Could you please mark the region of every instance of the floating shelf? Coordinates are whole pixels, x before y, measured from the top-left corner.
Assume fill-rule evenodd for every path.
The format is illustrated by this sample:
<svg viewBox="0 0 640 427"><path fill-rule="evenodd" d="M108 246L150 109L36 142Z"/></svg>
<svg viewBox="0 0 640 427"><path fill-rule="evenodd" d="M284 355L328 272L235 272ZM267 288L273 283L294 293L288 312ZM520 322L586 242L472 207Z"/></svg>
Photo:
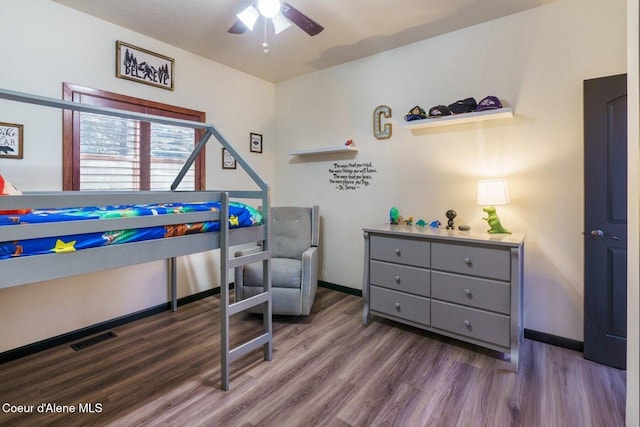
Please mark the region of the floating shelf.
<svg viewBox="0 0 640 427"><path fill-rule="evenodd" d="M441 126L467 123L507 118L513 118L513 110L508 107L504 108L466 113L463 114L451 115L435 118L430 118L408 122L403 127L411 130L418 129Z"/></svg>
<svg viewBox="0 0 640 427"><path fill-rule="evenodd" d="M313 149L301 150L294 151L289 153L289 155L294 156L301 156L321 154L341 153L346 152L355 152L360 151L358 147L351 146L347 146L343 145L344 146L340 146L317 148Z"/></svg>

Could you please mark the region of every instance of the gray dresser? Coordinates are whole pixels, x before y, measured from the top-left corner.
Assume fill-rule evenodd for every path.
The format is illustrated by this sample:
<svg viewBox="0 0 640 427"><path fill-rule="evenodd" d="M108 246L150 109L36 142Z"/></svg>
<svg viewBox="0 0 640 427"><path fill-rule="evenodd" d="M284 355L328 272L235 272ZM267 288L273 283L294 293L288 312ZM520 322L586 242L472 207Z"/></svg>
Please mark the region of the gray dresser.
<svg viewBox="0 0 640 427"><path fill-rule="evenodd" d="M522 287L524 236L515 234L492 235L485 232L465 232L414 226L384 224L364 229L365 251L363 290L364 302L363 323L368 325L372 314L509 354L512 370L518 371L519 345L523 340L522 311Z"/></svg>

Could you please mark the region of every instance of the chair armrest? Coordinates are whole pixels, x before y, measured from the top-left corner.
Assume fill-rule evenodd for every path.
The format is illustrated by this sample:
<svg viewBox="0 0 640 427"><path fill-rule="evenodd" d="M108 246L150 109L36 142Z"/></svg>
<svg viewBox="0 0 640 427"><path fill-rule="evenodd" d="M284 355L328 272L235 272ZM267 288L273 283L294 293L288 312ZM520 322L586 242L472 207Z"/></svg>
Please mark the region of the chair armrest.
<svg viewBox="0 0 640 427"><path fill-rule="evenodd" d="M234 278L235 300L238 301L244 299L244 290L243 292L244 285L243 266L234 268ZM259 252L262 250L262 246L255 246L238 250L234 252L234 257L239 257Z"/></svg>
<svg viewBox="0 0 640 427"><path fill-rule="evenodd" d="M263 248L260 246L255 246L253 247L247 248L239 250L234 253L234 257L238 257L248 255L254 253L260 252Z"/></svg>
<svg viewBox="0 0 640 427"><path fill-rule="evenodd" d="M302 281L301 285L302 299L302 314L307 315L310 313L314 301L317 288L318 278L318 264L319 252L317 247L311 247L302 253Z"/></svg>

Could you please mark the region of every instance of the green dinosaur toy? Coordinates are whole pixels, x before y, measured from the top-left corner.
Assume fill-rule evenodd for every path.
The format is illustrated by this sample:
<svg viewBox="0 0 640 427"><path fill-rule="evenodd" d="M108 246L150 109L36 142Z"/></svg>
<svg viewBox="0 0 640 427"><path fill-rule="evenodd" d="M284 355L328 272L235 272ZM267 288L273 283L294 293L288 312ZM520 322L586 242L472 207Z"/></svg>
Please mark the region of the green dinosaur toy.
<svg viewBox="0 0 640 427"><path fill-rule="evenodd" d="M399 212L398 208L394 206L390 210L389 216L390 220L390 224L398 224L399 222Z"/></svg>
<svg viewBox="0 0 640 427"><path fill-rule="evenodd" d="M502 233L511 234L511 232L506 229L502 226L499 218L496 213L496 208L493 206L489 206L484 208L483 207L483 211L487 213L488 215L485 219L490 227L487 233L493 234L497 234Z"/></svg>

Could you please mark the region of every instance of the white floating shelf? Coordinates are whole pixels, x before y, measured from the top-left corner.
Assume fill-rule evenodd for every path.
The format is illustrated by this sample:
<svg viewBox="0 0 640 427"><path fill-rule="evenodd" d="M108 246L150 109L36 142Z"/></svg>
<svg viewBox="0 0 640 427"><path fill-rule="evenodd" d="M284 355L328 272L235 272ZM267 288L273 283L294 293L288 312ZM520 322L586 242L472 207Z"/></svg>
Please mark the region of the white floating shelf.
<svg viewBox="0 0 640 427"><path fill-rule="evenodd" d="M359 147L349 146L344 145L340 146L318 148L303 150L299 150L289 153L289 155L294 156L301 156L321 154L341 153L346 152L355 152L359 151Z"/></svg>
<svg viewBox="0 0 640 427"><path fill-rule="evenodd" d="M429 118L407 122L403 127L411 130L418 129L441 126L467 123L507 118L513 118L513 110L508 107L504 108L466 113L454 115L450 115L436 118Z"/></svg>

